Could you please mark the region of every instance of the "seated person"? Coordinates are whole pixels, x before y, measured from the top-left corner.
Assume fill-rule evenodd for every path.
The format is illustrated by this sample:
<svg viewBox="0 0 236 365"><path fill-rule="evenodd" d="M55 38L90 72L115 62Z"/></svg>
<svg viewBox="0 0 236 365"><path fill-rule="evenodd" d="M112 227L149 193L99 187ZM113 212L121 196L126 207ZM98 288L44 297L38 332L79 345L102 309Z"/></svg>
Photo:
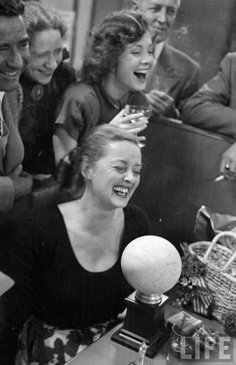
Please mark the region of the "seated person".
<svg viewBox="0 0 236 365"><path fill-rule="evenodd" d="M144 13L147 17L152 28L154 47L154 53L155 65L148 79L145 91L147 92L148 100L152 107L154 113L158 116L163 116L171 118L179 118L183 107L188 98L199 88L200 65L184 53L168 44L168 37L174 24L178 9L182 0L133 0L134 7Z"/></svg>
<svg viewBox="0 0 236 365"><path fill-rule="evenodd" d="M91 130L83 140L81 146L70 152L67 165L72 173L71 177L72 187L83 191L81 198L55 206L42 213L21 222L5 240L1 236L0 270L15 281L15 285L0 298L0 353L1 365L13 365L17 338L25 320L29 319L23 332L27 337L22 335L18 356L28 364L63 364L102 335L117 323L117 317L125 308L124 298L133 291L122 274L120 262L122 253L127 244L137 237L148 234L148 219L141 209L127 204L139 184L142 161L138 138L134 134L115 126L107 125L100 125ZM65 168L64 183L68 182L68 172Z"/></svg>
<svg viewBox="0 0 236 365"><path fill-rule="evenodd" d="M189 99L184 108L183 113L183 119L184 123L188 124L227 136L236 139L236 75L234 71L236 66L236 52L232 53L228 53L224 58L221 63L219 71L216 76L207 82ZM236 144L233 144L223 155L221 160L220 169L226 178L234 178L236 175Z"/></svg>
<svg viewBox="0 0 236 365"><path fill-rule="evenodd" d="M58 13L53 9L36 0L29 0L25 5L25 10L24 19L29 37L30 60L20 79L24 94L23 107L19 128L25 149L25 155L23 163L24 169L33 174L52 174L55 168L54 156L52 144L52 138L56 116L56 109L58 101L69 84L75 81L75 72L70 64L62 60L64 47L63 43L66 33L66 28Z"/></svg>
<svg viewBox="0 0 236 365"><path fill-rule="evenodd" d="M22 171L22 162L24 154L24 150L17 126L19 118L22 99L22 91L19 85L19 78L23 68L29 60L28 38L22 16L24 12L24 6L21 0L15 1L11 0L7 1L0 0L0 212L6 212L10 210L16 200L30 193L32 186L32 177Z"/></svg>
<svg viewBox="0 0 236 365"><path fill-rule="evenodd" d="M69 87L63 98L60 112L56 121L56 129L54 139L54 150L57 163L72 149L76 146L85 133L94 125L112 122L114 124L119 124L133 132L138 132L146 127L147 121L144 117L134 123L135 115L126 115L124 108L126 104L148 105L146 98L143 92L148 74L152 68L153 60L153 46L146 18L141 13L127 10L110 13L90 35L87 41L81 75L82 80Z"/></svg>

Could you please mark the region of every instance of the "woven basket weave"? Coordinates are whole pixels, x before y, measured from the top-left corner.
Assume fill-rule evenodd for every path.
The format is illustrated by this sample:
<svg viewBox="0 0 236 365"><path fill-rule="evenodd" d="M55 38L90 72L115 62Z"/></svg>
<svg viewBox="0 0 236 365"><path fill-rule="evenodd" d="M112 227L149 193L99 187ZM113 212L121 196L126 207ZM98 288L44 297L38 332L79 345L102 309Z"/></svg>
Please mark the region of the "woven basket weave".
<svg viewBox="0 0 236 365"><path fill-rule="evenodd" d="M229 236L236 240L236 233L229 231L224 231L215 236L212 242L202 241L193 243L189 245L190 254L196 254L199 260L206 264L206 271L205 280L206 284L211 291L214 299L213 311L212 313L213 317L223 323L226 314L230 312L236 312L236 251L234 252L218 243L218 240L224 236Z"/></svg>

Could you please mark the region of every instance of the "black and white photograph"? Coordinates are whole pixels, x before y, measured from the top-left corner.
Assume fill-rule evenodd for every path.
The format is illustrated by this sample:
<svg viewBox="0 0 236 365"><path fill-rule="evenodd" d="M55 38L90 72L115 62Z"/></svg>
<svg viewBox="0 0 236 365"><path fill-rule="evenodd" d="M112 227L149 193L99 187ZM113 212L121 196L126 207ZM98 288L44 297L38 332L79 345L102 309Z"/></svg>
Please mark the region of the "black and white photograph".
<svg viewBox="0 0 236 365"><path fill-rule="evenodd" d="M216 365L232 365L236 363L236 18L236 0L0 0L0 365Z"/></svg>

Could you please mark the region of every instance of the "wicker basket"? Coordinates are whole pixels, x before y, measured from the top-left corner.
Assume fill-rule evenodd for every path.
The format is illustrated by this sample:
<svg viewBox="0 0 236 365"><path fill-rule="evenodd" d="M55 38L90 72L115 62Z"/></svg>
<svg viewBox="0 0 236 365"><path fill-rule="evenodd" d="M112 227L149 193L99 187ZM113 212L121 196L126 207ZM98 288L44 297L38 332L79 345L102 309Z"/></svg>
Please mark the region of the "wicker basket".
<svg viewBox="0 0 236 365"><path fill-rule="evenodd" d="M214 299L213 311L212 313L213 317L223 323L226 314L230 312L236 312L236 251L232 252L229 248L225 247L221 244L217 243L219 239L225 236L230 236L236 240L236 233L229 231L224 231L215 236L212 242L202 241L193 243L188 246L191 254L196 254L201 262L205 263L206 267L206 273L205 280L206 284L211 291Z"/></svg>

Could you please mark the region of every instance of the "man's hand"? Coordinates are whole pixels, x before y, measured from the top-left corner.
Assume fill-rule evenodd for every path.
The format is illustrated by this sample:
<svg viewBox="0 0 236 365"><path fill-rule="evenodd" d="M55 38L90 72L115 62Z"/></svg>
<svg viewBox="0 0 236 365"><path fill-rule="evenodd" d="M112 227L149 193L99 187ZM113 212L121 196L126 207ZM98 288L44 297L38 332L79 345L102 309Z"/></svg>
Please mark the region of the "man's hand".
<svg viewBox="0 0 236 365"><path fill-rule="evenodd" d="M235 179L236 175L236 143L235 143L232 145L223 153L220 165L220 170L226 179L230 179L231 180Z"/></svg>
<svg viewBox="0 0 236 365"><path fill-rule="evenodd" d="M13 170L11 172L9 175L9 176L12 180L20 176L22 172L23 168L21 164L19 165Z"/></svg>
<svg viewBox="0 0 236 365"><path fill-rule="evenodd" d="M178 112L175 106L174 99L163 91L155 90L151 90L146 96L149 103L152 107L153 113L158 116L163 116L171 118L177 118L178 116Z"/></svg>
<svg viewBox="0 0 236 365"><path fill-rule="evenodd" d="M4 273L0 271L0 296L2 295L11 288L14 284L14 280Z"/></svg>
<svg viewBox="0 0 236 365"><path fill-rule="evenodd" d="M32 189L33 183L33 177L29 173L22 171L22 165L19 165L16 169L9 174L13 182L15 193L15 199L17 199L21 197L30 193Z"/></svg>

